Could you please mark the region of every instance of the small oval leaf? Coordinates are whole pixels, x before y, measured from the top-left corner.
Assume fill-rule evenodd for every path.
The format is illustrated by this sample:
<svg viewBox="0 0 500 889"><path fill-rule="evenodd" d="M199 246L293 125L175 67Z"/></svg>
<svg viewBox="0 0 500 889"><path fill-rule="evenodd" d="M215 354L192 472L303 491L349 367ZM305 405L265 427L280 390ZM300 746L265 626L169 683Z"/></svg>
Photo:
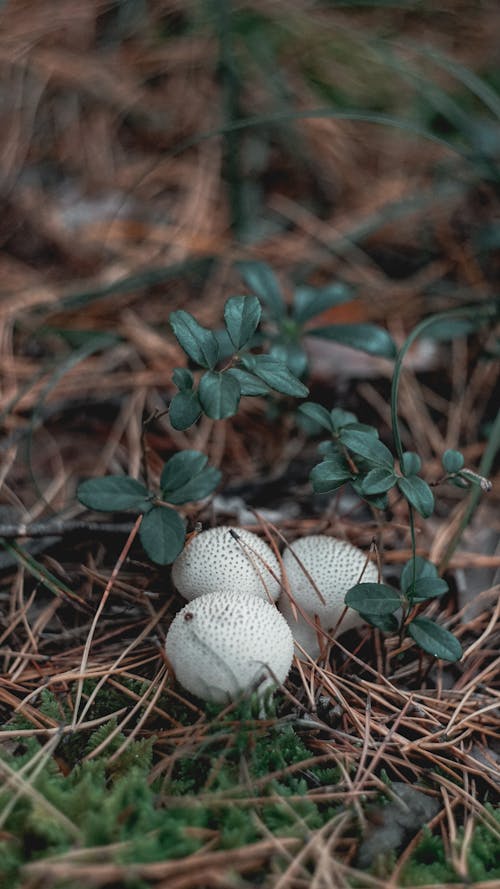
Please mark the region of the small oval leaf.
<svg viewBox="0 0 500 889"><path fill-rule="evenodd" d="M425 617L416 617L409 625L408 630L410 635L419 646L421 648L435 657L454 662L460 659L462 655L462 648L459 641L447 630Z"/></svg>
<svg viewBox="0 0 500 889"><path fill-rule="evenodd" d="M236 378L223 372L215 372L209 371L203 375L199 382L198 391L199 400L204 411L210 418L218 420L233 416L237 412L241 394L240 386Z"/></svg>
<svg viewBox="0 0 500 889"><path fill-rule="evenodd" d="M164 494L168 491L174 491L181 488L190 480L201 472L208 462L208 457L199 451L186 449L175 454L165 462L160 479L160 485Z"/></svg>
<svg viewBox="0 0 500 889"><path fill-rule="evenodd" d="M465 462L463 454L455 450L449 449L442 454L442 465L446 472L451 473L459 472L463 467Z"/></svg>
<svg viewBox="0 0 500 889"><path fill-rule="evenodd" d="M434 507L434 496L428 484L421 478L415 475L397 479L397 484L401 492L408 501L424 518L428 517L433 513Z"/></svg>
<svg viewBox="0 0 500 889"><path fill-rule="evenodd" d="M353 299L352 289L347 285L341 282L338 282L322 287L314 287L306 285L298 286L294 293L293 302L293 316L297 323L301 325L330 308L337 306Z"/></svg>
<svg viewBox="0 0 500 889"><path fill-rule="evenodd" d="M261 396L269 394L270 390L268 386L255 375L238 367L234 367L228 369L225 373L235 378L239 384L242 396Z"/></svg>
<svg viewBox="0 0 500 889"><path fill-rule="evenodd" d="M390 614L397 610L401 604L401 600L399 594L392 588L384 584L368 582L355 585L348 591L345 597L345 604L363 614L378 615L383 615Z"/></svg>
<svg viewBox="0 0 500 889"><path fill-rule="evenodd" d="M399 628L399 624L397 618L392 614L384 614L380 615L372 614L364 614L360 612L360 616L368 623L372 626L387 633L393 634L397 632Z"/></svg>
<svg viewBox="0 0 500 889"><path fill-rule="evenodd" d="M203 499L211 494L219 483L221 478L221 474L219 470L214 467L207 467L179 488L174 491L165 492L164 497L168 502L177 505L183 504L189 502Z"/></svg>
<svg viewBox="0 0 500 889"><path fill-rule="evenodd" d="M280 320L286 313L286 306L281 293L281 289L277 279L270 267L264 263L257 261L243 261L236 264L243 279L248 287L267 307L272 317L276 320Z"/></svg>
<svg viewBox="0 0 500 889"><path fill-rule="evenodd" d="M258 299L254 296L234 296L229 298L226 302L224 309L224 318L227 332L235 350L238 350L249 342L259 323L261 315L261 307Z"/></svg>
<svg viewBox="0 0 500 889"><path fill-rule="evenodd" d="M413 581L413 575L415 572L415 580L422 578L438 578L438 571L436 565L422 556L415 555L415 569L413 559L410 559L404 566L402 570L400 581L401 588L404 593L407 593Z"/></svg>
<svg viewBox="0 0 500 889"><path fill-rule="evenodd" d="M197 394L193 391L183 391L176 394L171 401L169 408L169 417L172 427L177 430L185 430L195 423L201 414L202 410Z"/></svg>
<svg viewBox="0 0 500 889"><path fill-rule="evenodd" d="M417 453L411 452L405 452L402 457L401 466L401 470L405 476L415 475L421 470L421 460Z"/></svg>
<svg viewBox="0 0 500 889"><path fill-rule="evenodd" d="M169 319L174 335L183 349L190 358L202 367L213 369L218 361L219 351L217 339L212 331L201 326L190 313L183 310L178 310L171 313Z"/></svg>
<svg viewBox="0 0 500 889"><path fill-rule="evenodd" d="M331 416L329 411L320 404L312 402L306 402L298 407L299 412L311 419L330 432L332 431L333 427Z"/></svg>
<svg viewBox="0 0 500 889"><path fill-rule="evenodd" d="M193 374L186 368L175 368L172 374L172 379L174 383L180 391L188 391L193 388L194 382Z"/></svg>
<svg viewBox="0 0 500 889"><path fill-rule="evenodd" d="M299 398L307 397L309 391L307 387L303 384L292 374L284 363L267 355L250 355L242 357L242 363L246 369L255 374L273 389L287 395Z"/></svg>
<svg viewBox="0 0 500 889"><path fill-rule="evenodd" d="M312 470L310 474L311 482L315 493L328 493L336 490L352 479L352 472L344 458L340 455L332 454L328 459L316 465Z"/></svg>
<svg viewBox="0 0 500 889"><path fill-rule="evenodd" d="M127 476L106 476L108 477L95 478L84 481L78 486L77 497L80 502L89 508L98 511L119 511L133 509L139 512L148 509L150 505L149 493L146 487L138 481Z"/></svg>
<svg viewBox="0 0 500 889"><path fill-rule="evenodd" d="M444 579L437 577L420 577L415 583L414 589L408 591L411 595L411 602L413 603L425 601L430 598L435 598L443 595L448 592L449 587Z"/></svg>
<svg viewBox="0 0 500 889"><path fill-rule="evenodd" d="M331 420L334 428L337 432L346 426L358 425L358 421L356 415L353 413L340 408L333 408L330 412ZM377 430L373 427L365 427L368 429L373 429L373 432L377 438L378 436Z"/></svg>
<svg viewBox="0 0 500 889"><path fill-rule="evenodd" d="M307 334L326 339L333 340L343 345L375 355L391 359L395 358L397 351L394 342L389 334L385 329L372 324L336 324L308 330Z"/></svg>
<svg viewBox="0 0 500 889"><path fill-rule="evenodd" d="M386 494L364 494L362 487L362 477L361 475L352 480L352 485L353 489L358 495L360 497L378 509L383 510L387 509L388 505L388 499Z"/></svg>
<svg viewBox="0 0 500 889"><path fill-rule="evenodd" d="M364 495L373 495L387 492L392 487L396 484L397 478L394 473L382 467L378 467L371 470L367 473L361 481L361 489Z"/></svg>
<svg viewBox="0 0 500 889"><path fill-rule="evenodd" d="M269 355L273 358L275 358L284 363L293 375L299 379L303 379L308 374L309 364L307 355L299 342L287 342L283 343L274 344L270 350Z"/></svg>
<svg viewBox="0 0 500 889"><path fill-rule="evenodd" d="M353 454L361 456L371 464L386 467L392 470L394 463L394 459L388 448L371 433L351 428L347 426L342 429L339 436L341 441Z"/></svg>
<svg viewBox="0 0 500 889"><path fill-rule="evenodd" d="M185 538L185 530L184 523L178 513L167 507L156 506L144 516L139 529L139 536L143 547L150 558L157 564L164 565L172 563L183 549Z"/></svg>

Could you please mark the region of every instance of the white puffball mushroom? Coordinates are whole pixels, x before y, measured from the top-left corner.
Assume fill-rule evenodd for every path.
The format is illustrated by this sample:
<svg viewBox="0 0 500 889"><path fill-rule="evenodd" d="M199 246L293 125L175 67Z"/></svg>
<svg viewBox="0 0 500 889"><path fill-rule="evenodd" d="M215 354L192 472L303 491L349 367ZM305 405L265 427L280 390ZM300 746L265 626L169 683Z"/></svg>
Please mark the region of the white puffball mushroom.
<svg viewBox="0 0 500 889"><path fill-rule="evenodd" d="M280 579L281 575L279 562L268 544L257 535L247 530L228 526L220 526L200 532L188 543L172 565L172 580L179 593L189 601L206 594L226 592L235 590L270 601L275 601L281 592Z"/></svg>
<svg viewBox="0 0 500 889"><path fill-rule="evenodd" d="M293 656L293 640L289 626L275 606L258 597L228 591L200 596L184 606L171 623L166 640L166 653L180 684L189 692L206 701L222 703L236 698L243 693L256 691L260 694L275 683L283 683L290 669Z"/></svg>
<svg viewBox="0 0 500 889"><path fill-rule="evenodd" d="M367 561L366 554L348 542L322 535L312 535L294 541L283 555L283 566L294 601L310 620L303 617L297 608L296 617L288 595L283 593L280 600L280 609L290 627L295 640L314 658L321 652L317 633L314 627L315 617L323 630L330 632L335 628L345 608L344 598L348 590L359 582L378 582L378 569L374 563ZM357 611L348 608L338 628L339 633L365 623ZM315 585L309 581L308 573ZM323 597L323 602L318 593Z"/></svg>

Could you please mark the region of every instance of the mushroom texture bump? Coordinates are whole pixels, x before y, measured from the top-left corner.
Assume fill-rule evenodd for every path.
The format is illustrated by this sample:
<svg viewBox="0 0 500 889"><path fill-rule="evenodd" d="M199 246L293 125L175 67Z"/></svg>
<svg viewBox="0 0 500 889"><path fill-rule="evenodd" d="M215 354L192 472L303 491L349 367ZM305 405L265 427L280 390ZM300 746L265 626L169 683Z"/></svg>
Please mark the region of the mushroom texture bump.
<svg viewBox="0 0 500 889"><path fill-rule="evenodd" d="M253 691L260 693L273 685L284 682L291 666L293 655L293 640L289 626L275 606L255 596L242 595L236 591L202 595L186 605L174 618L167 634L166 653L179 682L187 691L206 701L223 703Z"/></svg>
<svg viewBox="0 0 500 889"><path fill-rule="evenodd" d="M237 591L259 597L268 601L275 601L280 593L280 568L278 560L267 543L255 534L247 530L225 526L221 526L200 532L190 541L172 565L172 580L179 593L189 601L204 594Z"/></svg>
<svg viewBox="0 0 500 889"><path fill-rule="evenodd" d="M335 628L345 608L344 598L348 590L359 582L378 582L378 570L375 564L367 561L365 553L348 542L321 534L297 539L285 552L283 558L283 566L294 601L307 617L297 612L297 620L287 594L283 593L280 600L280 609L290 627L295 640L314 658L320 653L318 634L314 626L316 619L321 629L328 632ZM358 612L348 608L338 628L339 633L364 623Z"/></svg>

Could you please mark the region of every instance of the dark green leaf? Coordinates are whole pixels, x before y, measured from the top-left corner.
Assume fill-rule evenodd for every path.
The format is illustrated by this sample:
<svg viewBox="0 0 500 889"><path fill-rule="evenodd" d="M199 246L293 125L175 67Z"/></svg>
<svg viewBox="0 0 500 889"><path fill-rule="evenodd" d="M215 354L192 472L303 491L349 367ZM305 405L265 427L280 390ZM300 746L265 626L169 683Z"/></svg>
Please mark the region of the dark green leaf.
<svg viewBox="0 0 500 889"><path fill-rule="evenodd" d="M235 378L239 384L242 396L260 396L269 394L270 390L268 386L264 383L255 375L238 367L234 367L228 369L225 373Z"/></svg>
<svg viewBox="0 0 500 889"><path fill-rule="evenodd" d="M421 602L426 600L444 595L449 589L448 584L442 578L436 577L420 577L415 583L414 591L411 590L411 585L407 593L413 602Z"/></svg>
<svg viewBox="0 0 500 889"><path fill-rule="evenodd" d="M195 391L184 391L175 395L170 404L169 411L169 417L172 427L177 430L185 430L195 423L202 411L198 397Z"/></svg>
<svg viewBox="0 0 500 889"><path fill-rule="evenodd" d="M77 496L81 503L91 509L99 511L119 511L133 509L139 512L148 509L150 505L149 492L143 484L132 478L125 476L108 476L86 480L78 485Z"/></svg>
<svg viewBox="0 0 500 889"><path fill-rule="evenodd" d="M357 419L356 415L341 408L333 408L330 413L331 419L335 430L340 431L341 428L345 426L355 424L357 423ZM377 438L378 433L374 430Z"/></svg>
<svg viewBox="0 0 500 889"><path fill-rule="evenodd" d="M298 407L299 412L305 415L330 432L332 431L332 422L330 412L320 404L312 402L305 402Z"/></svg>
<svg viewBox="0 0 500 889"><path fill-rule="evenodd" d="M313 489L317 493L326 493L331 492L339 488L348 481L352 480L352 472L344 458L340 455L332 455L331 457L315 466L311 472L310 477Z"/></svg>
<svg viewBox="0 0 500 889"><path fill-rule="evenodd" d="M438 571L436 565L418 554L415 558L415 579L426 578L434 579L438 577ZM401 588L403 592L407 593L411 586L413 581L413 559L410 559L404 566L402 570L400 581Z"/></svg>
<svg viewBox="0 0 500 889"><path fill-rule="evenodd" d="M271 315L275 320L280 320L286 313L286 306L282 296L280 287L277 279L270 267L264 263L256 261L244 261L237 264L238 269L243 279L250 290L265 303L268 308Z"/></svg>
<svg viewBox="0 0 500 889"><path fill-rule="evenodd" d="M352 587L347 593L345 597L345 604L363 614L378 615L383 615L392 613L398 609L401 605L401 600L399 594L393 589L385 584L370 582L362 582Z"/></svg>
<svg viewBox="0 0 500 889"><path fill-rule="evenodd" d="M216 339L218 346L218 362L227 362L228 359L234 355L234 348L227 331L225 327L219 329L215 329L212 331Z"/></svg>
<svg viewBox="0 0 500 889"><path fill-rule="evenodd" d="M421 468L421 461L419 456L413 452L404 452L401 464L401 470L405 476L417 475Z"/></svg>
<svg viewBox="0 0 500 889"><path fill-rule="evenodd" d="M164 497L168 502L177 505L189 502L203 499L211 494L219 483L221 478L221 474L219 470L214 467L206 467L197 475L191 479L182 487L173 491L166 491Z"/></svg>
<svg viewBox="0 0 500 889"><path fill-rule="evenodd" d="M449 449L442 454L442 465L446 472L450 473L454 473L459 471L463 468L465 460L464 459L463 454L455 450Z"/></svg>
<svg viewBox="0 0 500 889"><path fill-rule="evenodd" d="M360 616L368 623L378 629L388 633L393 634L397 632L399 628L399 624L397 618L392 614L384 614L380 615L372 614L364 614L360 612Z"/></svg>
<svg viewBox="0 0 500 889"><path fill-rule="evenodd" d="M294 293L293 304L293 317L301 325L317 315L330 308L338 305L352 299L353 296L351 288L342 283L335 283L327 286L317 288L305 285L299 286Z"/></svg>
<svg viewBox="0 0 500 889"><path fill-rule="evenodd" d="M171 313L169 321L174 334L182 348L190 358L202 367L214 369L219 357L219 350L217 340L213 332L201 326L190 313L183 310L178 310Z"/></svg>
<svg viewBox="0 0 500 889"><path fill-rule="evenodd" d="M484 322L484 318L479 315L477 319L463 319L450 317L450 319L437 321L426 328L425 335L431 338L441 341L447 341L457 338L467 336L477 328Z"/></svg>
<svg viewBox="0 0 500 889"><path fill-rule="evenodd" d="M327 457L333 456L335 458L342 453L339 443L335 441L327 440L319 443L318 447L318 451L322 456Z"/></svg>
<svg viewBox="0 0 500 889"><path fill-rule="evenodd" d="M308 330L306 334L335 341L343 345L375 355L393 359L396 355L396 347L389 333L383 328L370 324L336 324Z"/></svg>
<svg viewBox="0 0 500 889"><path fill-rule="evenodd" d="M417 476L407 476L409 477L399 478L397 483L400 490L411 505L425 518L430 516L434 509L434 497L432 491L429 486L424 480Z"/></svg>
<svg viewBox="0 0 500 889"><path fill-rule="evenodd" d="M251 356L250 355L242 357L242 363L246 369L255 374L273 389L287 395L299 398L306 397L309 392L308 388L297 379L288 369L285 364L267 355L261 355Z"/></svg>
<svg viewBox="0 0 500 889"><path fill-rule="evenodd" d="M167 507L156 506L144 517L140 527L139 534L142 545L150 558L156 563L161 565L170 564L175 560L182 550L185 538L185 528L182 520L178 513Z"/></svg>
<svg viewBox="0 0 500 889"><path fill-rule="evenodd" d="M388 505L387 495L385 493L379 494L366 494L363 490L362 484L364 476L358 475L352 482L352 486L355 492L363 499L371 505L381 510L385 510Z"/></svg>
<svg viewBox="0 0 500 889"><path fill-rule="evenodd" d="M368 472L361 481L361 489L364 495L371 495L385 493L394 486L397 480L397 476L389 470L384 468L375 468Z"/></svg>
<svg viewBox="0 0 500 889"><path fill-rule="evenodd" d="M195 476L199 474L206 465L208 461L208 457L199 451L186 449L175 454L164 464L160 479L160 485L164 496L167 491L171 492L181 488L191 479Z"/></svg>
<svg viewBox="0 0 500 889"><path fill-rule="evenodd" d="M339 437L344 446L354 454L363 457L371 464L386 467L392 470L394 463L394 459L389 449L372 434L366 432L344 427L341 431Z"/></svg>
<svg viewBox="0 0 500 889"><path fill-rule="evenodd" d="M307 375L308 371L308 357L299 343L290 342L288 343L279 343L272 346L269 353L270 356L284 363L294 376L301 379Z"/></svg>
<svg viewBox="0 0 500 889"><path fill-rule="evenodd" d="M462 649L459 641L448 631L429 619L424 617L416 617L409 625L408 629L410 635L419 646L425 651L438 658L453 662L459 660L462 655Z"/></svg>
<svg viewBox="0 0 500 889"><path fill-rule="evenodd" d="M194 382L193 374L186 368L177 368L173 370L172 379L174 383L180 391L188 391L193 388Z"/></svg>
<svg viewBox="0 0 500 889"><path fill-rule="evenodd" d="M227 299L224 309L224 319L229 337L235 349L238 350L249 342L259 323L261 315L261 307L258 299L254 296L234 296Z"/></svg>
<svg viewBox="0 0 500 889"><path fill-rule="evenodd" d="M223 419L232 416L237 412L241 395L240 387L236 378L223 372L210 372L204 374L200 380L198 388L198 396L204 412L212 419Z"/></svg>

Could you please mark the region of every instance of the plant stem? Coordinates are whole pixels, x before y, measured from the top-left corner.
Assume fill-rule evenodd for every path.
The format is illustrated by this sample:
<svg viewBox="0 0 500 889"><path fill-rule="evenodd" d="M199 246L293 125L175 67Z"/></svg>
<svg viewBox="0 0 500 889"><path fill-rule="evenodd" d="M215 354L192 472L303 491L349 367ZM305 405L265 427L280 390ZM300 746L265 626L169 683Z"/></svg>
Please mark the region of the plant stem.
<svg viewBox="0 0 500 889"><path fill-rule="evenodd" d="M398 459L401 465L403 458L403 448L399 426L398 411L398 404L399 386L402 372L403 362L409 350L418 337L429 327L442 321L448 321L452 318L476 318L482 314L487 318L494 314L494 307L483 313L475 306L435 314L421 321L408 336L398 354L395 364L391 388L391 424L394 443ZM445 555L444 560L445 566L453 552L463 531L467 525L478 502L481 492L479 488L475 488L471 496L468 510L465 514L460 527ZM484 471L481 463L481 472L486 475L489 471L495 455L500 445L500 411L488 444L492 446L491 454L486 450L483 456L483 462L489 453L489 463ZM416 579L416 544L414 510L412 505L408 502L412 555L412 582L411 589L414 590Z"/></svg>

